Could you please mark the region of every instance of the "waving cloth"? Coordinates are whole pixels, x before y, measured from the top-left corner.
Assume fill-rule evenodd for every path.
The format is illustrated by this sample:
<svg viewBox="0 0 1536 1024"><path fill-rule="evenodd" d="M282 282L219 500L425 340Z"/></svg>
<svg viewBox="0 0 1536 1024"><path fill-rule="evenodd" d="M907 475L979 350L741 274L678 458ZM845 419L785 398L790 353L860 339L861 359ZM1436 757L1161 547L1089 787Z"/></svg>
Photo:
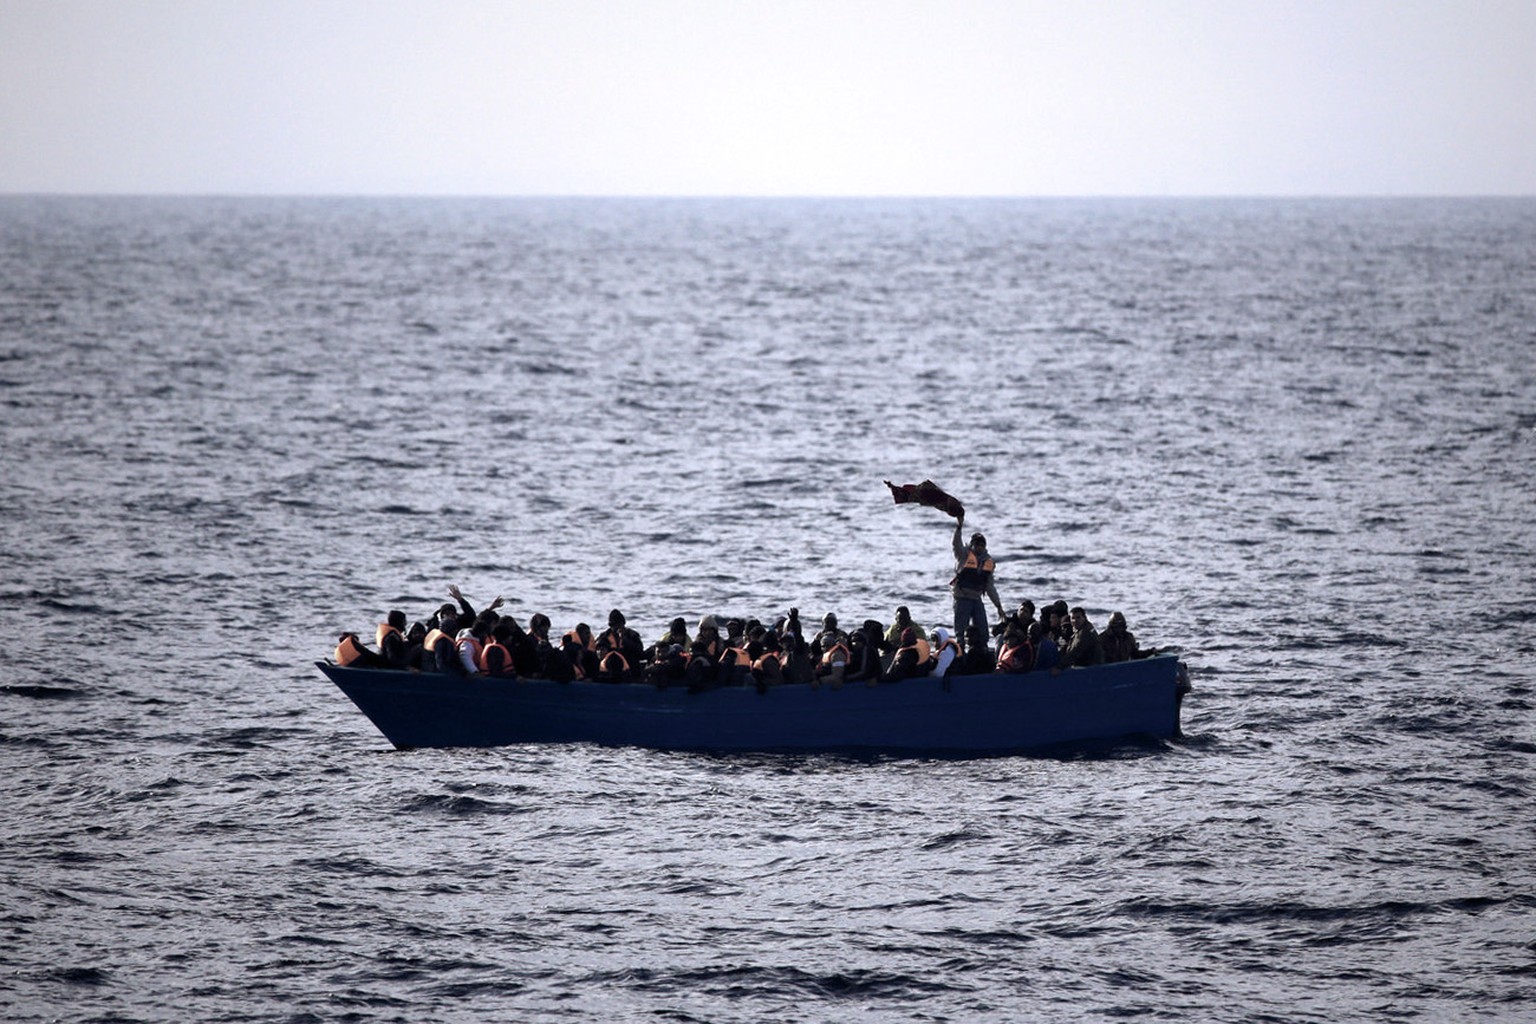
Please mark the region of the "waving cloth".
<svg viewBox="0 0 1536 1024"><path fill-rule="evenodd" d="M896 485L886 481L896 504L916 503L926 506L940 509L949 515L958 519L963 519L964 509L960 501L942 490L930 480L925 480L919 484Z"/></svg>

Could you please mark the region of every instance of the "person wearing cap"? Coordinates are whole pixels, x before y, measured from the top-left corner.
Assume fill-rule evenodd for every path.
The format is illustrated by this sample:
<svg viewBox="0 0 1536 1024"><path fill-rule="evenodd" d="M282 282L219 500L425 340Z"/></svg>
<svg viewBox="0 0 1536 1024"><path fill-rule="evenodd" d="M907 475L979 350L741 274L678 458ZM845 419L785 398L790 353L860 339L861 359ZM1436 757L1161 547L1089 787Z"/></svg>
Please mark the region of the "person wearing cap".
<svg viewBox="0 0 1536 1024"><path fill-rule="evenodd" d="M952 541L957 569L951 583L951 590L954 601L954 620L955 636L963 651L967 646L971 635L969 631L972 626L980 627L984 643L988 632L986 612L982 600L983 595L989 597L1000 619L1004 614L1002 604L993 580L994 562L988 553L985 536L978 532L972 534L969 544L962 544L963 516L957 519Z"/></svg>
<svg viewBox="0 0 1536 1024"><path fill-rule="evenodd" d="M597 637L596 647L600 663L615 664L609 655L616 655L623 664L618 676L626 678L638 670L644 654L644 644L639 634L626 626L626 618L620 610L614 609L609 612L607 629Z"/></svg>

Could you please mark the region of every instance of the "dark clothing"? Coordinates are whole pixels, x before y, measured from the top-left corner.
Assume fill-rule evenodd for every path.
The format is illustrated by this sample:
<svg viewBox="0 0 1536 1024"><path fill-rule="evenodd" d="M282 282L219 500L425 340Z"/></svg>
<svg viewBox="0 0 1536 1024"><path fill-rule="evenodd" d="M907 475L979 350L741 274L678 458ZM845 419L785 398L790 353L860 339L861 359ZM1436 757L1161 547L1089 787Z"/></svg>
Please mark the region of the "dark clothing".
<svg viewBox="0 0 1536 1024"><path fill-rule="evenodd" d="M1076 629L1061 656L1059 667L1063 668L1099 665L1105 663L1105 654L1097 630L1090 624L1080 629Z"/></svg>
<svg viewBox="0 0 1536 1024"><path fill-rule="evenodd" d="M1133 635L1127 630L1111 625L1100 637L1105 663L1114 663L1132 660L1142 657Z"/></svg>
<svg viewBox="0 0 1536 1024"><path fill-rule="evenodd" d="M957 675L984 674L993 672L996 668L995 657L990 647L983 641L968 646L962 655L953 665L952 673Z"/></svg>

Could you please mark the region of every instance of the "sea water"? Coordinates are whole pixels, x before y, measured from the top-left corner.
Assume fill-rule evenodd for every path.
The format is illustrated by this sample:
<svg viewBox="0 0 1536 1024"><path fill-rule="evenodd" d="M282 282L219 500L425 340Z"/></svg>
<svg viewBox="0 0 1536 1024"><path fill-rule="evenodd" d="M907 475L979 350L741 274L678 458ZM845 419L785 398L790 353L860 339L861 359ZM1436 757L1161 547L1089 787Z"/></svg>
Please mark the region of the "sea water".
<svg viewBox="0 0 1536 1024"><path fill-rule="evenodd" d="M0 1015L9 1020L428 1021L1052 1021L1136 1016L1209 1021L1525 1020L1536 998L1536 200L487 200L0 198L0 774ZM314 667L347 628L366 635L391 607L424 619L456 583L479 608L499 594L520 619L542 610L560 631L620 608L649 641L677 614L889 620L902 603L927 627L946 622L952 522L935 510L894 505L883 483L930 479L956 495L990 543L1004 600L1082 604L1099 627L1118 609L1144 645L1181 649L1194 681L1177 741L980 760L692 755L580 746L396 752Z"/></svg>

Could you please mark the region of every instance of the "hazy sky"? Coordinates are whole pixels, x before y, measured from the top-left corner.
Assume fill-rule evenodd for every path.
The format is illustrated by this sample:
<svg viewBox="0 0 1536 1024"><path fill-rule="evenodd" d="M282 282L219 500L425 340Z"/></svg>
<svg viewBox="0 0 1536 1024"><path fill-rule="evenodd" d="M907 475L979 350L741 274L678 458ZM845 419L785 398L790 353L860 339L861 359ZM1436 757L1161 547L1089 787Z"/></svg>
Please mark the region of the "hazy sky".
<svg viewBox="0 0 1536 1024"><path fill-rule="evenodd" d="M0 0L0 191L206 193L1047 195L1082 194L1536 194L1536 0L1124 0L1117 2L1050 0L608 0Z"/></svg>

